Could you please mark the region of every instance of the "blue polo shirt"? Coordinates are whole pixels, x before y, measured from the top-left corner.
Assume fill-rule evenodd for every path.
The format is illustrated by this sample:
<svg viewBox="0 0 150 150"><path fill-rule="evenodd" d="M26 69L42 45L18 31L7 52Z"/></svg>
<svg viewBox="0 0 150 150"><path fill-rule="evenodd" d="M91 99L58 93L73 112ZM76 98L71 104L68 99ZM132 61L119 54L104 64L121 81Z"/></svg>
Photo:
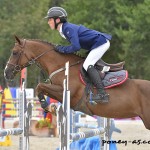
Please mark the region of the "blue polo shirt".
<svg viewBox="0 0 150 150"><path fill-rule="evenodd" d="M65 53L72 53L80 50L81 48L89 51L101 45L102 45L107 42L106 39L111 40L112 36L108 34L99 32L98 31L89 29L82 25L76 25L71 23L65 22L67 23L63 23L62 28L62 30L63 34L70 44L69 46L58 46L57 48L60 52Z"/></svg>

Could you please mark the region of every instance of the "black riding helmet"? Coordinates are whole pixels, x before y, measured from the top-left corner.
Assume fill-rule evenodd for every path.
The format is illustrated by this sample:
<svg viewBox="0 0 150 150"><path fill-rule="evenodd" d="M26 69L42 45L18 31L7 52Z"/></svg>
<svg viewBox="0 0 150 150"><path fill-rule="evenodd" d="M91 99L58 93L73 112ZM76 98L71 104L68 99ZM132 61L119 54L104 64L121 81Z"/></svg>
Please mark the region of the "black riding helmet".
<svg viewBox="0 0 150 150"><path fill-rule="evenodd" d="M47 19L54 18L55 24L55 29L57 29L58 24L63 23L67 21L67 12L65 11L66 10L61 7L53 7L49 9L47 13L47 16L45 18ZM60 22L58 23L56 23L56 19L59 18L60 18Z"/></svg>

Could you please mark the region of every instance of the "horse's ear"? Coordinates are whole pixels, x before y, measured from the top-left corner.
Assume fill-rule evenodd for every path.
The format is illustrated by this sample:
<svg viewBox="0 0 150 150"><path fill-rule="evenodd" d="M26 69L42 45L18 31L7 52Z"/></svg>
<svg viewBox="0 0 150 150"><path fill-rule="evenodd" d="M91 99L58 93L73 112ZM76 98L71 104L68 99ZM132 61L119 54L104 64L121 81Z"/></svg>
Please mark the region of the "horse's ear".
<svg viewBox="0 0 150 150"><path fill-rule="evenodd" d="M19 43L21 46L21 41L15 34L14 36L17 43L18 41L18 45Z"/></svg>

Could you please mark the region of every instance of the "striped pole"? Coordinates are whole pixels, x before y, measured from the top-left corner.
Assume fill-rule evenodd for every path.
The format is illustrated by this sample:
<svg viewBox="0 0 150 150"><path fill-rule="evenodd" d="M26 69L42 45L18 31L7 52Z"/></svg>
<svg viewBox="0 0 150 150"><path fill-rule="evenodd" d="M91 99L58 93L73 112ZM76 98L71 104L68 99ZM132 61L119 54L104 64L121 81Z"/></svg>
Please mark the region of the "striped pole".
<svg viewBox="0 0 150 150"><path fill-rule="evenodd" d="M18 135L22 134L23 130L24 129L18 128L12 128L8 129L1 129L0 132L0 137L10 135Z"/></svg>
<svg viewBox="0 0 150 150"><path fill-rule="evenodd" d="M14 115L4 114L3 117L8 118L13 118L20 117L18 115ZM32 117L43 118L43 115L32 115Z"/></svg>
<svg viewBox="0 0 150 150"><path fill-rule="evenodd" d="M75 127L78 128L82 128L80 127L85 128L95 129L99 128L98 125L93 125L80 123L75 123Z"/></svg>
<svg viewBox="0 0 150 150"><path fill-rule="evenodd" d="M102 134L106 133L105 132L105 129L103 128L99 128L97 129L93 129L89 131L75 133L71 133L70 136L70 138L71 142L72 142L86 138L87 138L95 136Z"/></svg>
<svg viewBox="0 0 150 150"><path fill-rule="evenodd" d="M27 105L26 100L25 90L24 88L24 84L23 82L23 87L19 94L19 100L20 98L19 103L19 128L2 129L0 129L0 136L13 135L20 135L19 138L19 150L29 150L29 135L28 135L30 114L31 116L30 112L32 108L29 108L29 105Z"/></svg>

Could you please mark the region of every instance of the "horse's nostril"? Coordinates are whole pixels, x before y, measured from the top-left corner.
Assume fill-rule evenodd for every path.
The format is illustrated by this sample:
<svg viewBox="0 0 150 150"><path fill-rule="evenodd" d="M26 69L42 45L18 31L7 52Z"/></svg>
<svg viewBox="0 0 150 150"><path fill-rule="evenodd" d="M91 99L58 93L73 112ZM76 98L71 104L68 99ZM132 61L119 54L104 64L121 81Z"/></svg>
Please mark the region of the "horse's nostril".
<svg viewBox="0 0 150 150"><path fill-rule="evenodd" d="M14 75L12 70L7 68L7 69L4 70L4 76L6 80L9 80L14 78Z"/></svg>

